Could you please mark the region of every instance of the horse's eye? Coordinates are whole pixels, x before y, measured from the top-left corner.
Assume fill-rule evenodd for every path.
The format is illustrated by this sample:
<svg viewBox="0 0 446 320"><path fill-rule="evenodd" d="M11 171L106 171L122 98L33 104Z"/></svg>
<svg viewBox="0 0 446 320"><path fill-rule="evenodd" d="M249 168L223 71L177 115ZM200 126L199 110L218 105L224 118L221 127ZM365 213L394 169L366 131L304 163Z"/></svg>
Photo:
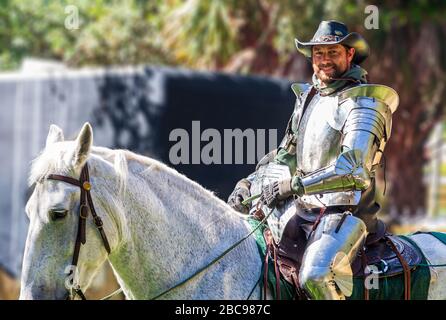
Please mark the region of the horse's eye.
<svg viewBox="0 0 446 320"><path fill-rule="evenodd" d="M68 210L60 209L53 209L55 210L50 210L50 217L52 221L54 221L62 219L67 216Z"/></svg>

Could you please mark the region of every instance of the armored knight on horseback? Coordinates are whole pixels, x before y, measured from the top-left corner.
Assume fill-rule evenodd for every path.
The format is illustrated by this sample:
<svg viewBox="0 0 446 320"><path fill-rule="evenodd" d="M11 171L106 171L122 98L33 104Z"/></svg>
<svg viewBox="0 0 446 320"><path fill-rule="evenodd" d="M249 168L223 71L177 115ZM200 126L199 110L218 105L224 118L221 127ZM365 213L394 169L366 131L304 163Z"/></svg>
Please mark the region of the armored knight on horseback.
<svg viewBox="0 0 446 320"><path fill-rule="evenodd" d="M345 24L335 21L322 21L310 42L296 41L297 50L311 60L314 72L311 84L293 84L292 88L297 97L294 111L288 124L284 138L277 149L264 157L258 164L256 172L238 182L228 201L233 208L241 212L248 213L250 207L241 203L253 194L253 185L259 177L259 171L271 164L288 169L289 173L277 175L276 181L269 176L269 183L263 183L260 189L262 194L261 201L270 208L292 208L293 212L280 236L279 248L285 254L292 255L302 263L299 274L299 284L312 298L333 299L343 299L343 291L339 284L332 281L334 273L332 268L310 268L309 261L317 256L318 247L314 239L328 233L331 239L340 243L340 247L349 247L348 260L353 260L363 245L366 237L382 237L386 227L376 216L380 206L375 200L375 172L380 163L384 148L391 134L392 116L398 105L398 96L393 89L382 85L367 84L367 72L358 65L369 55L369 45L359 33L349 33ZM292 237L295 244L305 248L296 253L289 253L294 249L286 248L287 237ZM349 243L349 234L363 232L362 243ZM318 223L322 215L333 216L333 222L329 217L323 225ZM343 222L343 232L338 231ZM329 227L330 223L337 228Z"/></svg>

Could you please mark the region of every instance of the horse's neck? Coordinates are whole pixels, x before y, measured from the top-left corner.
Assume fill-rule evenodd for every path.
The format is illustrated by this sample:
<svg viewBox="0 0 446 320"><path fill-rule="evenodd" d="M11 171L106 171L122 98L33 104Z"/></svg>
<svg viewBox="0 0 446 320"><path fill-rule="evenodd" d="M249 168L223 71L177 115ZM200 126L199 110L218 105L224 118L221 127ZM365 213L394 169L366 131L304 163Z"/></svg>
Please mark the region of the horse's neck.
<svg viewBox="0 0 446 320"><path fill-rule="evenodd" d="M148 167L136 161L129 161L129 171L127 191L123 200L125 216L119 220L124 221L122 244L110 257L110 262L118 275L121 286L133 298L147 298L152 297L171 287L206 265L248 232L247 225L229 209L227 205L197 184L156 163ZM241 260L251 258L256 252L255 243L251 239L239 247L232 256L235 266ZM173 293L173 297L181 297L177 293Z"/></svg>

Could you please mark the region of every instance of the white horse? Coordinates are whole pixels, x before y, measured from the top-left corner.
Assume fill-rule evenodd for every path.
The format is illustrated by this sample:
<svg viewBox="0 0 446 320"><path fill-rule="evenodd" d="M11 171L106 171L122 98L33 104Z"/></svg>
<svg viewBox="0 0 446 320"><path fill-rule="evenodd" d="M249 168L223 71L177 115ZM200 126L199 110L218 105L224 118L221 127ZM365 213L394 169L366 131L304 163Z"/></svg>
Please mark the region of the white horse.
<svg viewBox="0 0 446 320"><path fill-rule="evenodd" d="M81 246L78 264L78 284L85 291L102 264L108 259L127 299L151 299L165 292L161 299L259 299L261 289L258 281L261 274L262 262L254 237L249 237L209 267L188 281L184 281L218 257L227 249L250 233L251 228L246 220L210 192L162 163L124 150L113 150L92 146L92 128L86 123L75 141L64 141L62 130L56 126L51 126L43 152L33 163L29 183L35 183L35 189L26 206L26 211L30 221L23 263L20 299L63 299L67 297L67 266L71 265L79 222L80 188L65 182L47 179L49 174L68 176L78 180L87 159L90 170L91 194L97 214L102 218L104 230L110 245L110 255L106 250L99 233L90 216L87 220L85 244ZM430 235L415 235L414 239L424 252L430 263L445 263L440 258L446 259L446 246ZM432 268L432 275L428 298L446 298L445 284L446 268Z"/></svg>

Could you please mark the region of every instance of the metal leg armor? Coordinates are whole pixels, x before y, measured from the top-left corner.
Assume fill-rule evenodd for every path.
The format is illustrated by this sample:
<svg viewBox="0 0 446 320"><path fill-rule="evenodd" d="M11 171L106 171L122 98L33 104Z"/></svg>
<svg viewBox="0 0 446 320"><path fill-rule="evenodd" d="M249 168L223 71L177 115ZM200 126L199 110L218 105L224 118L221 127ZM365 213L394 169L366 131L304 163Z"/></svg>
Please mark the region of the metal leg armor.
<svg viewBox="0 0 446 320"><path fill-rule="evenodd" d="M312 299L338 300L342 300L351 295L353 287L353 280L351 267L351 263L356 256L359 249L364 243L367 233L366 227L363 221L356 217L352 216L348 211L344 213L338 213L328 214L323 217L316 229L310 237L303 259L299 277L300 285L305 289Z"/></svg>

